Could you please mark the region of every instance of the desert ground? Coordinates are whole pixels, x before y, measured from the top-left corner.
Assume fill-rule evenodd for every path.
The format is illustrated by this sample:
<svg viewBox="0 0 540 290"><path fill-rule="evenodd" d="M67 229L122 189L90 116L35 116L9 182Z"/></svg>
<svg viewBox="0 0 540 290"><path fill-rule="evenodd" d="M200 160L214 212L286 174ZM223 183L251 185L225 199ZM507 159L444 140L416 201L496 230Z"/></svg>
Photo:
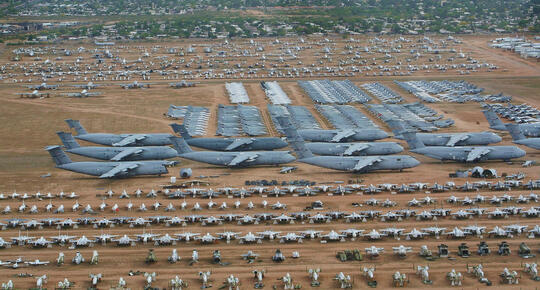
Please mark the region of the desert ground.
<svg viewBox="0 0 540 290"><path fill-rule="evenodd" d="M194 79L199 83L192 88L172 89L167 84L172 81L155 77L149 81L155 84L148 89L123 90L118 84L129 81L106 81L110 85L98 89L104 96L85 98L67 98L59 95L41 99L22 99L16 94L28 89L5 78L0 84L0 191L7 195L15 191L21 194L75 192L81 196L77 200L83 206L90 204L95 210L102 201L101 195L110 189L116 193L115 197L105 200L109 207L93 216L97 218L121 216L149 217L158 215L179 216L194 214L190 209L196 201L204 207L209 200L187 198L188 209L170 213L163 210L142 212L126 210L126 205L131 201L136 208L143 203L148 207L156 201L166 205L172 202L177 208L183 200L170 200L161 195L154 199L144 198L119 199L118 195L124 190L131 193L140 188L145 192L159 190L170 183L170 177L179 175L180 168L189 167L193 169L193 178L211 183L202 188L245 187L245 180L310 180L319 184L354 181L366 185L388 183L400 184L417 182L434 183L454 182L458 185L479 180L466 178L449 178L449 173L477 166L496 169L499 174L526 173L525 181L540 178L538 165L524 168L520 164L526 160L540 161L539 151L521 146L528 155L512 163L490 162L475 164L444 163L413 153L409 154L421 161L421 166L400 172L381 172L365 174L345 173L294 162L298 169L290 174L279 174L279 167L227 169L182 159L180 165L169 169L169 174L159 177L141 177L125 179L100 179L57 169L44 147L60 143L55 132L69 130L63 119L79 119L89 132L134 133L142 132L173 133L168 124L179 121L167 119L164 114L170 104L205 106L210 108L211 114L206 136L214 136L217 124L217 106L230 103L223 83L228 79ZM307 268L321 268L321 289L333 289L339 286L333 278L339 271L352 276L355 290L368 287L361 267L376 265L375 275L379 289L392 288L391 275L396 271L408 274L410 288L451 288L445 274L453 268L465 275L462 289L475 289L483 287L471 274L466 274L466 266L482 263L494 289L508 289L513 286L500 284L498 276L505 266L521 274L520 284L512 287L523 289L533 289L539 286L522 270L522 262L536 262L536 258L525 260L517 255L518 246L524 240L536 254L540 245L534 240L522 235L514 238L485 238L493 254L481 257L475 253L479 237L471 237L461 240L427 238L415 241L386 238L381 241L358 240L324 244L306 239L302 244L295 243L281 244L277 241L265 241L261 244L243 245L234 240L229 244L221 241L211 245L180 242L173 246L156 246L152 243L122 248L109 244L79 249L88 262L94 249L100 251L99 265L73 265L69 262L77 250L56 245L42 250L17 245L0 251L1 261L20 257L52 261L51 265L16 269L0 268L0 283L12 279L18 289L34 287L36 279L15 277L18 273L47 274L49 289L65 278L75 282L75 290L90 287L88 273L103 273L104 277L98 288L106 289L115 286L120 276L127 280L127 288L138 289L145 287L143 276L128 276L129 270L158 273L153 287L167 288L169 280L177 274L189 283L188 289L200 288L197 272L211 270L214 287L218 288L229 274L233 274L241 279L241 289L253 289L252 270L266 269L265 289L283 285L278 279L288 272L304 288L311 288ZM409 76L374 76L334 77L351 79L357 85L377 81L395 90L409 103L419 100L394 84L392 80L465 80L485 89L487 93L502 93L512 96L515 104L525 103L540 108L540 62L522 59L513 53L489 48L487 43L492 36L462 37L461 49L475 59L496 65L497 69L489 72L484 70L463 76L456 72L422 71ZM254 225L238 225L234 223L204 227L199 224L190 224L185 227L167 227L162 224L139 228L131 228L125 225L102 229L85 226L61 231L66 234L91 237L104 233L134 236L145 231L159 234L188 232L211 233L234 231L243 233L270 230L289 232L311 229L325 231L356 228L368 230L394 227L406 229L436 226L449 228L477 224L492 228L496 225L523 224L533 228L539 221L515 216L500 220L489 219L485 216L468 220L455 220L448 217L433 221L418 221L412 218L393 223L376 220L349 225L342 220L319 224L300 223L280 225L265 223ZM225 213L250 214L270 212L276 215L301 211L315 200L324 201L326 211L390 210L380 207L353 207L351 203L365 201L372 197L383 200L390 199L398 202L398 207L391 210L407 208L407 202L413 198L420 199L428 195L423 191L407 194L379 193L373 196L360 195L330 196L324 193L311 197L263 197L255 195L241 200L241 208L228 210L204 209L196 214L217 216ZM489 129L478 102L462 104L442 102L426 105L456 121L455 125L440 132L482 131ZM45 213L43 209L49 200L28 199L25 204L38 206L41 212L33 215L15 212L0 217L0 221L12 218L37 219L51 217L76 219L85 215L69 210L76 200L54 199L54 205L64 204L67 210L62 214ZM332 127L315 109L311 100L292 78L276 78L294 105L303 105L310 109L323 128ZM260 108L270 136L279 136L271 123L267 108L268 101L258 82L265 78L242 79L253 105ZM341 262L335 258L336 251L347 249L363 249L373 245L384 248L385 253L375 259L366 258L360 262ZM482 194L489 197L505 193L482 190L475 192L461 192L457 190L430 194L438 203L415 210L419 211L443 207L457 210L458 206L448 204L444 201L450 196L462 197ZM441 242L447 244L451 252L450 257L427 261L417 255L420 245L427 245L434 253ZM429 265L433 285L424 285L415 273L417 265ZM36 237L57 235L59 231L53 226L21 233ZM403 259L392 254L392 246L413 246L413 252ZM497 244L504 240L511 244L512 254L508 256L496 255ZM468 258L457 257L457 246L465 241L474 253ZM231 265L223 266L210 263L212 251L220 249L224 260ZM259 254L261 260L249 265L240 256L250 249ZM287 204L286 211L261 208L262 200ZM278 247L288 257L284 263L274 264L270 258ZM144 261L149 248L155 248L159 263L147 265ZM0 64L12 63L11 47L3 46ZM360 105L354 105L387 132L389 128ZM174 247L183 259L175 264L169 264L166 259ZM19 228L0 231L0 236L6 240L19 235ZM187 264L193 249L199 250L201 261L191 266ZM9 205L15 209L21 204L21 200L0 200L1 208ZM66 264L58 267L53 262L61 251L66 255ZM498 132L503 138L501 145L512 145L510 134ZM531 191L519 189L507 193L514 196L528 195ZM232 204L237 198L218 197L215 202ZM300 251L300 259L290 259L292 251ZM250 200L257 206L252 210L244 209ZM114 214L109 208L118 203L120 211ZM479 206L492 210L496 207L487 203ZM75 161L89 160L78 156L69 156ZM152 47L153 43L140 43L142 47ZM160 45L187 45L181 42ZM344 47L341 43L335 46L337 51ZM130 80L144 81L138 76ZM66 86L72 82L64 81L61 85ZM392 139L407 147L403 141ZM21 60L30 64L30 58ZM314 60L307 58L304 63Z"/></svg>

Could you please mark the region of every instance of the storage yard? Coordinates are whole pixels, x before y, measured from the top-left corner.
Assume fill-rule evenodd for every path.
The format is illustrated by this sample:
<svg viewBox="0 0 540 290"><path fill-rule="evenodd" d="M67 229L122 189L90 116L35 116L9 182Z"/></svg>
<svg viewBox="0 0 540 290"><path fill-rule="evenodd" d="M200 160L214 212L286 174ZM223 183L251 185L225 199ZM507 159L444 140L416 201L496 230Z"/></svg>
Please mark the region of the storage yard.
<svg viewBox="0 0 540 290"><path fill-rule="evenodd" d="M284 288L282 277L289 273L294 283L310 289L309 269L320 269L320 289L340 288L347 279L334 279L339 272L350 276L353 289L362 289L375 282L378 289L392 288L395 271L406 274L405 284L411 288L452 288L446 274L453 269L462 274L462 288L473 289L486 286L466 268L482 264L484 276L496 289L534 289L538 282L523 270L525 263L536 263L537 257L519 257L540 254L537 229L540 188L539 149L514 144L508 131L493 130L481 110L492 110L506 123L534 124L539 116L540 63L520 56L488 45L492 37L393 37L364 37L352 40L323 38L234 40L124 43L107 48L86 43L76 45L20 47L20 60L14 61L16 47L1 46L0 117L0 194L0 222L5 224L0 236L7 243L24 235L53 242L56 235L77 236L61 246L57 243L40 248L22 244L0 249L1 262L18 259L48 261L50 265L13 267L13 262L0 267L0 283L12 280L15 289L35 287L37 277L46 274L49 289L67 277L76 290L91 287L89 274L103 274L97 288L115 288L121 276L126 282L125 288L139 289L148 284L144 272L157 272L151 287L172 289L170 281L178 275L192 289L200 289L199 271L211 271L211 284L218 289L231 274L240 279L240 289L254 289L254 270L264 270L263 289ZM287 164L235 168L213 165L178 157L168 160L180 162L163 175L108 179L57 169L44 147L62 144L56 133L62 131L78 136L64 120L78 120L89 133L164 133L178 136L169 125L183 123L194 140L205 137L284 137L291 131L283 127L284 116L305 140L309 130L336 130L335 144L349 144L342 155L360 159L372 144L394 142L404 150L377 158L409 154L420 163L412 168L357 173L334 170L295 161ZM506 161L483 161L472 163L437 160L411 151L392 121L396 121L408 132L441 134L458 133L449 148L458 148L468 132L492 131L503 139L489 146L516 146L527 155ZM498 177L478 178L451 175L479 166L496 171ZM91 80L99 96L69 97L64 94L78 91ZM136 240L123 247L114 241L93 241L104 233ZM505 267L519 274L519 285L508 285L499 278ZM363 261L339 261L338 252L358 249ZM166 239L139 241L137 235L146 234L181 238L168 245ZM390 136L365 140L347 140L368 131ZM197 237L223 237L210 243L197 239L185 241L186 233L198 233ZM480 256L477 252L480 241L485 241L492 253ZM458 255L458 247L465 242L470 250L469 258ZM497 253L502 242L507 242L512 253L503 256ZM174 248L182 259L174 264L166 261ZM406 256L394 253L393 247L412 247ZM259 255L250 263L241 256L250 250ZM79 265L71 263L78 250L86 261ZM284 262L272 262L276 249L282 250ZM157 263L144 263L150 249L154 251ZM449 255L439 257L438 245L448 245ZM432 252L432 258L419 256L423 244ZM67 153L74 162L96 160ZM192 168L191 178L180 178L182 168ZM76 245L82 235L91 240L88 247ZM221 263L212 263L214 250L221 250ZM429 281L425 281L419 267L429 266ZM26 88L42 84L59 87L47 90ZM89 264L94 250L99 252L99 264ZM254 243L240 242L249 232L255 236ZM269 231L281 232L274 239L262 238ZM55 265L60 251L65 255L64 265ZM191 264L193 249L198 251L199 262ZM519 250L522 242L530 248L530 254ZM375 269L373 278L364 272L364 267ZM426 236L415 240L413 228ZM287 150L297 156L292 145L275 151ZM99 146L79 139L80 146ZM34 228L27 221L47 222ZM483 234L477 231L466 226L485 227ZM384 248L377 257L371 247ZM293 167L289 173L280 173L283 167ZM190 144L195 152L207 150ZM34 277L16 277L25 272ZM68 219L79 223L75 226L69 225ZM384 235L379 240L373 230ZM246 216L258 219L253 224Z"/></svg>

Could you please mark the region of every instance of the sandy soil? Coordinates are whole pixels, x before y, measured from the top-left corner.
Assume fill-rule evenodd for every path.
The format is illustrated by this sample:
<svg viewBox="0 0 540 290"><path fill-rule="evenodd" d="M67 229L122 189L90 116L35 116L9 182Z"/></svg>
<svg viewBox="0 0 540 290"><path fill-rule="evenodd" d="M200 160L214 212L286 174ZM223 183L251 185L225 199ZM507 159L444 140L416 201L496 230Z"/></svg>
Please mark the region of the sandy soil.
<svg viewBox="0 0 540 290"><path fill-rule="evenodd" d="M109 190L132 192L138 188L148 191L168 184L170 176L178 176L179 167L192 167L195 176L220 175L206 180L213 189L225 186L243 187L245 180L263 179L284 181L304 179L320 183L361 179L363 184L426 182L430 183L452 181L461 185L466 179L449 178L448 174L458 169L466 169L474 166L467 164L443 163L412 153L423 164L401 173L387 172L358 175L334 171L297 163L298 170L291 174L281 175L276 167L241 169L225 169L181 159L181 166L171 169L167 176L112 180L102 180L56 169L43 147L60 142L54 132L69 129L63 120L67 118L79 119L89 132L171 132L168 125L172 121L162 117L169 104L209 106L212 114L207 131L208 136L215 135L218 104L229 104L222 80L201 80L197 87L175 90L166 87L169 80L152 79L153 88L142 90L123 90L117 85L128 81L107 82L116 84L98 89L104 93L103 97L79 99L56 96L48 99L20 99L14 94L25 91L20 84L5 82L0 85L0 161L0 192L9 193L15 191L22 193L74 191L81 196L78 200L81 205L91 204L95 209L102 201L97 195ZM274 240L251 246L222 242L212 245L194 243L160 247L146 245L124 248L109 245L80 250L88 261L94 248L100 252L100 264L96 266L67 264L60 267L52 266L14 270L5 268L0 269L0 282L13 279L18 290L35 284L34 278L16 278L12 276L22 272L49 275L49 288L65 277L76 282L76 289L88 288L88 273L102 273L106 275L99 287L108 288L114 285L121 275L132 289L143 288L143 276L127 277L128 270L155 271L159 274L154 286L165 287L176 274L189 281L190 289L198 289L197 271L212 270L215 287L221 284L227 275L234 274L240 277L243 289L252 289L252 269L266 269L265 288L280 284L276 280L287 272L304 287L309 287L307 268L322 268L321 290L339 287L332 277L340 271L353 275L355 288L364 288L366 282L361 273L361 266L375 265L379 288L391 288L391 274L397 270L408 274L412 288L449 287L445 275L452 267L464 274L466 266L483 262L488 277L497 289L511 288L498 282L498 275L505 266L515 271L521 269L521 263L536 260L522 260L516 255L519 242L526 241L535 252L539 244L522 236L509 240L513 253L506 258L494 254L483 258L475 254L467 259L457 257L457 246L463 241L429 238L423 241L412 241L388 239L372 242L361 240L322 244L317 241L306 241L302 244L280 244ZM422 72L409 77L350 77L357 85L377 80L393 88L409 101L417 101L413 96L393 85L393 79L464 79L485 88L487 92L511 94L518 103L524 102L539 107L540 68L538 63L487 47L488 37L464 37L463 51L477 59L497 65L499 69L492 72L482 71L463 77L456 72ZM98 230L88 226L61 231L68 234L92 236L104 232L133 235L150 231L157 233L177 233L185 231L214 233L229 230L245 233L268 229L290 232L310 228L326 231L350 228L379 229L394 226L408 230L436 225L449 228L476 223L489 227L519 223L533 227L538 220L513 217L503 220L491 220L485 218L460 221L445 218L435 221L418 221L410 219L394 223L373 221L363 224L347 224L343 221L320 224L273 225L269 224L239 226L229 223L219 226L202 227L198 224L175 228L154 225L145 229L122 226ZM443 103L428 105L455 120L457 125L441 131L446 132L487 130L488 125L480 111L480 103L462 104ZM287 213L299 211L315 200L322 200L326 205L326 210L358 211L350 204L371 198L354 194L349 196L283 197L279 201L288 205ZM0 250L0 260L23 256L28 259L54 260L60 251L65 252L67 261L73 257L75 250L55 246L51 248L36 250L22 247ZM523 169L519 164L526 159L540 161L538 151L523 147L528 153L526 157L511 164L490 162L477 165L496 169L500 173L526 172L528 179L539 179L538 166ZM385 253L379 259L342 263L335 258L336 251L346 249L362 249L372 245L385 248ZM296 105L303 105L309 108L323 128L331 127L313 107L311 101L293 79L281 79L280 84ZM259 107L271 135L278 136L271 123L266 107L267 101L257 79L243 81L250 96L252 105ZM420 245L426 244L433 252L440 243L449 244L452 258L428 262L417 256ZM130 201L114 198L105 202L110 206L116 203L122 208L118 216L190 215L190 210L167 213L163 211L129 212L124 207ZM406 208L408 199L425 197L425 193L397 195L384 192L375 196L382 200L389 198L398 202L400 208ZM414 273L415 265L429 265L434 285L424 285ZM282 264L273 264L270 258L277 247L290 257L292 251L299 251L302 257L296 260L289 258ZM48 201L28 200L27 205L37 205L42 212L34 216L17 213L0 218L42 218L50 216L42 211ZM476 193L451 192L432 194L440 203L429 207L456 208L441 202L451 195L473 197ZM414 253L403 260L392 255L390 248L401 244L413 247ZM180 205L180 200L166 200L161 196L155 200L143 198L131 200L136 207L143 203L149 206L156 201ZM232 263L227 267L211 264L209 260L214 249L222 250L224 261ZM239 256L250 249L261 255L261 261L247 265ZM155 248L159 261L154 267L143 264L148 248ZM54 227L28 231L28 235L49 237L59 233ZM172 248L177 248L183 260L177 264L168 264L166 259ZM189 267L187 261L193 249L200 250L201 262ZM472 289L484 286L465 273L464 288ZM259 206L263 199L274 202L279 199L271 197L266 198L255 196L241 201L244 207L250 200ZM518 287L531 289L537 285L523 273ZM280 212L258 207L254 210L232 209L232 213ZM196 43L183 41L159 45L184 46L193 43L201 53L204 42ZM19 235L16 228L0 232L3 239ZM480 238L467 238L465 242L475 251ZM54 205L64 204L69 209L75 200L53 200ZM82 215L68 211L54 217L77 218ZM494 252L501 239L489 238L487 242ZM19 206L21 201L1 200L0 205ZM202 210L203 215L218 215L226 212L217 210ZM111 208L95 217L114 217ZM503 133L503 144L512 144L508 134ZM204 205L208 201L190 199L186 200L191 206L197 201ZM155 44L143 43L137 52L149 48ZM217 198L216 203L226 201L231 204L235 199ZM520 190L508 193L515 196L530 192ZM301 61L308 63L314 59L313 53ZM381 128L388 129L379 120L373 119ZM5 63L9 62L10 55L1 56ZM52 173L50 178L40 178L44 173ZM487 196L503 193L479 192ZM139 52L126 56L133 59ZM86 159L72 156L77 161ZM493 208L487 204L480 207Z"/></svg>

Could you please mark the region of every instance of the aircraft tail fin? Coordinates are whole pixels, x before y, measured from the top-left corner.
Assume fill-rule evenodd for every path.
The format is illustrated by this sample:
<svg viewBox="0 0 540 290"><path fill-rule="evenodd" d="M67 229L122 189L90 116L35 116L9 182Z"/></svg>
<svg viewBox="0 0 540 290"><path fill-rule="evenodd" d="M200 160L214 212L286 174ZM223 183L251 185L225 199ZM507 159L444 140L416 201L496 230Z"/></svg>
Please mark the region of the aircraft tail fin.
<svg viewBox="0 0 540 290"><path fill-rule="evenodd" d="M61 140L65 147L65 148L70 149L79 148L80 146L79 144L72 135L71 133L67 132L57 132L57 134Z"/></svg>
<svg viewBox="0 0 540 290"><path fill-rule="evenodd" d="M514 141L518 141L524 139L526 139L525 135L522 132L519 125L518 124L508 123L509 124L505 124L511 136Z"/></svg>
<svg viewBox="0 0 540 290"><path fill-rule="evenodd" d="M425 146L423 142L418 138L415 132L412 132L409 131L405 132L400 133L408 144L410 148L411 149L415 149L424 148Z"/></svg>
<svg viewBox="0 0 540 290"><path fill-rule="evenodd" d="M60 147L61 146L49 146L44 149L48 151L56 165L58 166L66 164L72 163L72 161L67 155Z"/></svg>
<svg viewBox="0 0 540 290"><path fill-rule="evenodd" d="M496 130L505 130L505 125L497 115L496 113L491 110L482 110L483 113L487 120L489 124L489 127Z"/></svg>
<svg viewBox="0 0 540 290"><path fill-rule="evenodd" d="M180 134L183 138L187 140L192 138L184 124L180 124L172 123L170 125L175 133Z"/></svg>
<svg viewBox="0 0 540 290"><path fill-rule="evenodd" d="M69 127L76 130L78 135L81 135L88 134L88 133L85 129L80 123L79 120L67 119L65 120Z"/></svg>
<svg viewBox="0 0 540 290"><path fill-rule="evenodd" d="M394 134L395 135L401 135L405 129L403 125L400 121L393 119L389 119L391 120L387 120L386 122Z"/></svg>
<svg viewBox="0 0 540 290"><path fill-rule="evenodd" d="M187 143L184 138L178 137L171 137L168 139L170 139L172 143L174 148L178 153L178 154L182 154L186 153L193 152L193 151Z"/></svg>
<svg viewBox="0 0 540 290"><path fill-rule="evenodd" d="M313 157L312 153L305 145L304 139L300 136L295 128L289 118L285 117L277 117L277 120L284 131L288 142L295 152L298 158L299 159L303 159Z"/></svg>

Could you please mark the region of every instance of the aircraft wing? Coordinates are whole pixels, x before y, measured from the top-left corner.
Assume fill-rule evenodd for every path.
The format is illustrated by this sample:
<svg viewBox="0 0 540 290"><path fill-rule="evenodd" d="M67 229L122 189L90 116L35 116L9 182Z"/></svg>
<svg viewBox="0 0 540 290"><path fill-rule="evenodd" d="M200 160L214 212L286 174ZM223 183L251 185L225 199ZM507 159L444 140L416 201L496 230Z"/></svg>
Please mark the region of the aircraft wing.
<svg viewBox="0 0 540 290"><path fill-rule="evenodd" d="M139 165L140 164L128 162L130 163L128 163L120 164L115 167L109 171L101 175L99 178L110 178L118 176L123 174L138 167Z"/></svg>
<svg viewBox="0 0 540 290"><path fill-rule="evenodd" d="M130 148L123 150L119 153L110 159L113 161L121 161L128 157L132 155L140 154L143 150L144 149L138 148Z"/></svg>
<svg viewBox="0 0 540 290"><path fill-rule="evenodd" d="M382 161L382 159L378 157L367 157L365 158L359 159L353 169L353 171L362 171L362 170L371 166L377 163Z"/></svg>
<svg viewBox="0 0 540 290"><path fill-rule="evenodd" d="M446 146L450 146L451 147L455 146L458 142L466 140L470 138L470 135L468 134L455 134L454 136L453 134L446 144Z"/></svg>
<svg viewBox="0 0 540 290"><path fill-rule="evenodd" d="M112 145L116 147L121 147L130 145L138 141L142 140L146 138L146 135L140 134L136 134L138 135L131 135L127 136L123 139L113 144Z"/></svg>
<svg viewBox="0 0 540 290"><path fill-rule="evenodd" d="M467 162L471 162L479 160L481 157L491 152L491 149L489 148L485 148L477 147L479 148L475 148L470 152L469 153L467 157Z"/></svg>
<svg viewBox="0 0 540 290"><path fill-rule="evenodd" d="M352 130L345 130L341 131L338 131L333 137L331 140L331 142L339 142L343 139L354 135L356 132Z"/></svg>
<svg viewBox="0 0 540 290"><path fill-rule="evenodd" d="M239 154L230 161L227 165L230 166L237 166L243 162L256 159L256 158L260 155L256 153L252 153L244 152Z"/></svg>
<svg viewBox="0 0 540 290"><path fill-rule="evenodd" d="M225 148L225 151L233 151L237 148L241 146L253 143L253 141L252 139L248 139L245 138L241 139L236 139L229 145Z"/></svg>
<svg viewBox="0 0 540 290"><path fill-rule="evenodd" d="M349 146L348 147L344 152L343 155L348 156L352 155L353 154L356 152L360 152L369 148L370 146L366 144L365 144L356 143Z"/></svg>

